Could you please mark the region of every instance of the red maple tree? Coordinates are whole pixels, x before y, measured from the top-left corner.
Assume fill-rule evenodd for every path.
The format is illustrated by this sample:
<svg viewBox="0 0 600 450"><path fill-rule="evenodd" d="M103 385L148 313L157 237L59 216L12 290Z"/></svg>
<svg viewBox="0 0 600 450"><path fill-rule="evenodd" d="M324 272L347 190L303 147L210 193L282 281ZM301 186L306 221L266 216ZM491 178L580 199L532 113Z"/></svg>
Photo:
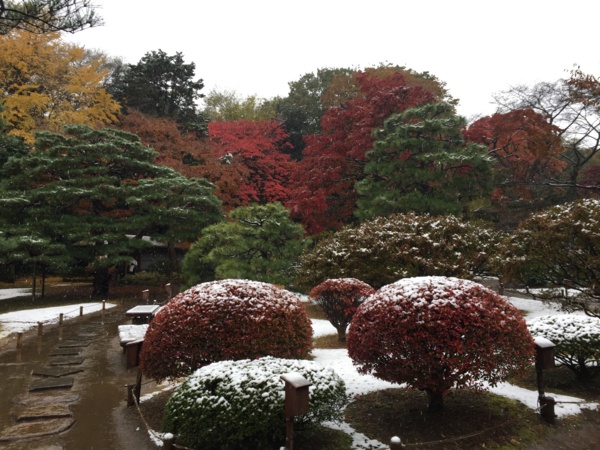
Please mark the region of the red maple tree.
<svg viewBox="0 0 600 450"><path fill-rule="evenodd" d="M295 166L292 174L291 197L287 205L295 217L300 217L308 234L314 234L329 229L338 229L349 221L356 207L357 194L353 185L364 176L363 167L366 160L365 153L372 148L373 140L372 131L382 126L385 119L394 113L401 112L408 108L436 100L436 95L420 86L408 86L403 75L397 72L383 76L375 72L361 72L356 75L360 90L355 96L338 107L331 107L321 119L321 133L303 137L307 145L303 152L303 159Z"/></svg>
<svg viewBox="0 0 600 450"><path fill-rule="evenodd" d="M558 128L547 121L545 117L531 109L521 109L503 113L498 113L476 120L465 132L465 139L488 146L489 155L496 160L497 188L494 192L493 200L518 197L528 199L532 199L532 187L537 184L561 174L567 163L559 158L564 151Z"/></svg>

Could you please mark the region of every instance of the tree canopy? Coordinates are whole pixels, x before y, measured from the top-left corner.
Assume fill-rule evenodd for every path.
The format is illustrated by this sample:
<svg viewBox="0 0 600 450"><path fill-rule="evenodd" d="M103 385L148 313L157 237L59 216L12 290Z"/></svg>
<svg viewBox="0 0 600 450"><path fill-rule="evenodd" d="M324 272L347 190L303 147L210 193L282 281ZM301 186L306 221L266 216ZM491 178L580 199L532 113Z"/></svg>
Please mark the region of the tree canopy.
<svg viewBox="0 0 600 450"><path fill-rule="evenodd" d="M88 28L102 25L102 20L98 15L92 0L26 0L20 1L0 0L0 34L6 34L14 30L21 30L36 33L44 33L65 31L73 33Z"/></svg>
<svg viewBox="0 0 600 450"><path fill-rule="evenodd" d="M94 130L88 127L72 125L64 128L65 134L38 132L35 149L23 157L10 157L3 169L7 176L0 181L0 212L1 228L10 236L36 236L63 247L71 261L71 267L87 267L95 275L94 294L107 295L108 289L109 269L119 264L128 263L136 251L150 245L140 237L148 235L173 243L183 239L194 240L203 227L220 219L220 202L211 192L215 187L204 180L185 178L171 169L155 165L155 151L142 145L137 136L113 129Z"/></svg>
<svg viewBox="0 0 600 450"><path fill-rule="evenodd" d="M104 67L105 59L100 53L92 55L81 47L64 43L58 33L38 35L26 32L13 32L0 37L0 92L4 109L0 114L7 124L9 133L25 138L29 143L33 142L35 130L59 131L63 125L76 124L93 126L110 124L116 122L120 106L106 91L103 86L108 70Z"/></svg>

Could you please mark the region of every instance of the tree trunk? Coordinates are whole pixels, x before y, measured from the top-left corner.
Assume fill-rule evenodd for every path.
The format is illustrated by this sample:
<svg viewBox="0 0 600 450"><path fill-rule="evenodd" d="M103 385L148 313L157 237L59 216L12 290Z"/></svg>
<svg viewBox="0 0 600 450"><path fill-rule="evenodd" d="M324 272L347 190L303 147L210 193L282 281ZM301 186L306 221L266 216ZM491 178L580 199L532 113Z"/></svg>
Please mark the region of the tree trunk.
<svg viewBox="0 0 600 450"><path fill-rule="evenodd" d="M346 327L345 325L343 326L337 326L335 327L337 331L338 335L338 338L339 342L343 343L346 342Z"/></svg>
<svg viewBox="0 0 600 450"><path fill-rule="evenodd" d="M428 412L432 412L435 413L440 412L443 408L443 393L435 391L427 390L428 402Z"/></svg>
<svg viewBox="0 0 600 450"><path fill-rule="evenodd" d="M94 297L108 297L110 281L111 281L111 275L108 268L97 268L94 272L93 286L92 295Z"/></svg>

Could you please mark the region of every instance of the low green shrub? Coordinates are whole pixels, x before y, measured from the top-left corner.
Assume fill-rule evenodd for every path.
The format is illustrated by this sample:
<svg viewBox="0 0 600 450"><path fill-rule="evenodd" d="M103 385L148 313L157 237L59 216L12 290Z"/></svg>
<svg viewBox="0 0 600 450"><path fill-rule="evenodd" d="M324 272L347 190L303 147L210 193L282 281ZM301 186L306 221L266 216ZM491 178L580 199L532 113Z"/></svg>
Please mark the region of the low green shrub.
<svg viewBox="0 0 600 450"><path fill-rule="evenodd" d="M579 379L584 380L592 378L600 373L600 319L583 315L567 314L556 314L535 318L528 322L528 327L532 336L546 338L556 345L555 350L555 359L573 372Z"/></svg>
<svg viewBox="0 0 600 450"><path fill-rule="evenodd" d="M296 423L303 424L342 419L341 411L348 401L343 380L331 369L325 368L314 362L303 360L294 360L265 357L254 360L222 361L201 368L187 378L185 382L174 391L165 408L163 430L175 434L177 443L202 450L274 449L282 445L285 437L284 398L284 383L280 376L288 373L299 373L311 383L309 405L311 410L308 414L296 417Z"/></svg>

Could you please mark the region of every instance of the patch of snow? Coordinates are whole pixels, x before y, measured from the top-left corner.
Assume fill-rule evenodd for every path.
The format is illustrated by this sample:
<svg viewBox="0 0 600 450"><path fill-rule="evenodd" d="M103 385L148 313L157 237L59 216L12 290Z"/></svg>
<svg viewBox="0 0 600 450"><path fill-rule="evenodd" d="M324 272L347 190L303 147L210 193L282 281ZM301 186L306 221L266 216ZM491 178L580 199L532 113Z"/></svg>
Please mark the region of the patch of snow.
<svg viewBox="0 0 600 450"><path fill-rule="evenodd" d="M0 301L21 296L26 296L31 294L31 289L29 288L11 288L9 289L1 289L0 292Z"/></svg>

